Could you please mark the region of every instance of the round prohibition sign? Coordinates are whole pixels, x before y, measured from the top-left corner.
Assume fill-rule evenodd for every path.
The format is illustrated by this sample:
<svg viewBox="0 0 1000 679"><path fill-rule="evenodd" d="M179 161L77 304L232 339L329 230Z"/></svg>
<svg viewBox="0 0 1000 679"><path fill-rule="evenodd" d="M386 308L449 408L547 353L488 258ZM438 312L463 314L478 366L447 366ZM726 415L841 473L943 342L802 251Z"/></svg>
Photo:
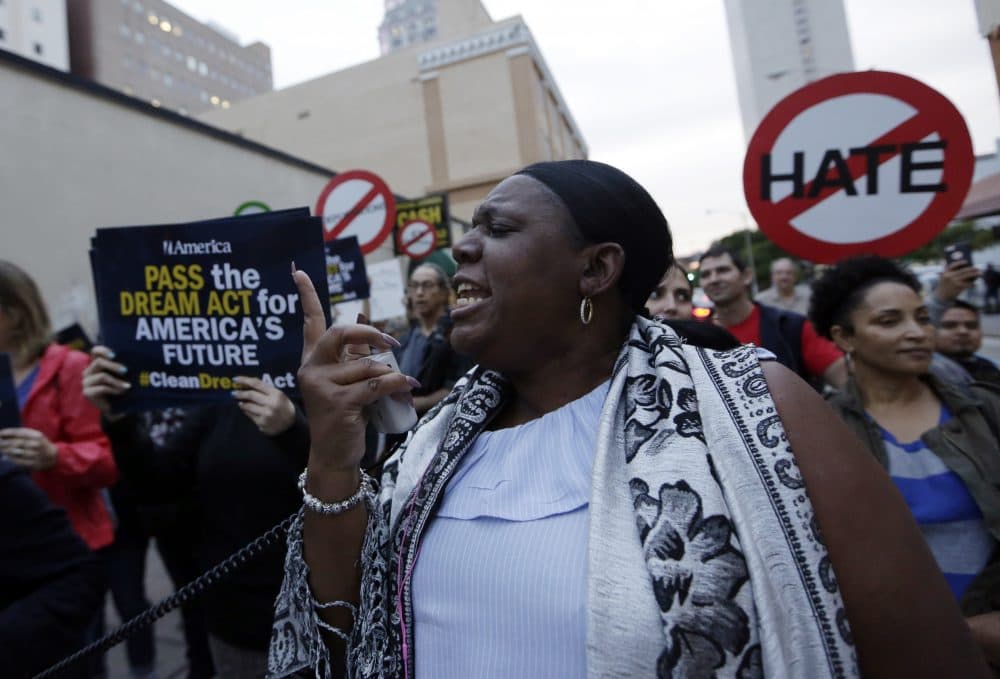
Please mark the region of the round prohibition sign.
<svg viewBox="0 0 1000 679"><path fill-rule="evenodd" d="M939 92L912 78L894 73L870 71L834 75L803 87L779 102L764 118L749 143L743 170L745 194L749 209L763 232L778 246L795 255L818 262L831 263L848 256L869 253L895 258L923 245L944 229L961 207L971 183L974 157L966 123L952 103Z"/></svg>
<svg viewBox="0 0 1000 679"><path fill-rule="evenodd" d="M437 235L434 226L424 221L418 220L412 220L403 224L397 233L397 243L401 251L412 259L421 259L432 253L437 247Z"/></svg>
<svg viewBox="0 0 1000 679"><path fill-rule="evenodd" d="M370 254L391 234L395 218L395 199L386 182L373 173L365 170L351 170L337 175L328 183L319 196L314 213L323 219L324 239L330 241L349 236L357 237L362 254Z"/></svg>

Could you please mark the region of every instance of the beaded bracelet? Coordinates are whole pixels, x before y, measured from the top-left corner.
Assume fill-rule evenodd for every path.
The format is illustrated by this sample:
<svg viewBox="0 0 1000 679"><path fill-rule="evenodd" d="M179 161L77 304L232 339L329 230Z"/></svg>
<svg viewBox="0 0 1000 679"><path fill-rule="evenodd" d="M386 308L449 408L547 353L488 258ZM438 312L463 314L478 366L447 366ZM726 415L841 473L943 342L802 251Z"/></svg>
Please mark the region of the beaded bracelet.
<svg viewBox="0 0 1000 679"><path fill-rule="evenodd" d="M336 515L347 511L366 499L375 498L374 483L372 478L361 470L361 479L358 490L350 497L340 502L326 503L312 495L306 490L307 469L301 473L298 482L298 486L303 495L303 501L306 508L313 512L325 515Z"/></svg>

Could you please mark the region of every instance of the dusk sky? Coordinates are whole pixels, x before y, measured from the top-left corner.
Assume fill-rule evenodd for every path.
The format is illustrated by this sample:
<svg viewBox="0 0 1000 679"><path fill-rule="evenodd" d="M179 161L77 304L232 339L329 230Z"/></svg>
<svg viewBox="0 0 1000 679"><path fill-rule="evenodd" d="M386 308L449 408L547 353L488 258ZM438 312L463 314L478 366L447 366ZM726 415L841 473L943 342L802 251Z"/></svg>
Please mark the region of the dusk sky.
<svg viewBox="0 0 1000 679"><path fill-rule="evenodd" d="M513 0L485 0L484 5L496 21L520 13L527 23L589 147L590 158L620 166L647 187L665 213L673 230L677 254L685 255L738 228L747 213L741 178L745 142L741 125L723 0L639 0L552 2ZM949 97L966 118L977 154L994 153L1000 132L1000 101L987 41L978 34L973 0L845 0L856 68L896 71L921 80ZM276 88L281 88L379 57L377 30L385 5L379 0L294 0L286 3L258 0L171 0L173 4L199 20L212 20L239 36L243 44L258 39L271 46Z"/></svg>

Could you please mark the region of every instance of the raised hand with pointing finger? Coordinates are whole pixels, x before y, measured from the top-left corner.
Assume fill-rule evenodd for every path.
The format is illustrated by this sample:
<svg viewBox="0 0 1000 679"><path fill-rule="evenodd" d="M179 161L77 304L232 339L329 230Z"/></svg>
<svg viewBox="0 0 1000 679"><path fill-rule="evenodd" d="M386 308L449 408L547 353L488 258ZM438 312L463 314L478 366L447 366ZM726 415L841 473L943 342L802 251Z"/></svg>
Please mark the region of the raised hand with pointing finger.
<svg viewBox="0 0 1000 679"><path fill-rule="evenodd" d="M294 271L293 276L299 291L304 316L303 355L298 381L308 419L312 444L309 463L311 481L318 478L319 470L325 469L357 478L359 464L365 450L364 434L367 421L364 409L384 395L407 394L418 384L415 379L397 372L366 357L370 347L385 351L398 344L394 338L367 325L354 325L326 328L321 302L309 277L303 271ZM356 486L345 490L347 496L355 491Z"/></svg>

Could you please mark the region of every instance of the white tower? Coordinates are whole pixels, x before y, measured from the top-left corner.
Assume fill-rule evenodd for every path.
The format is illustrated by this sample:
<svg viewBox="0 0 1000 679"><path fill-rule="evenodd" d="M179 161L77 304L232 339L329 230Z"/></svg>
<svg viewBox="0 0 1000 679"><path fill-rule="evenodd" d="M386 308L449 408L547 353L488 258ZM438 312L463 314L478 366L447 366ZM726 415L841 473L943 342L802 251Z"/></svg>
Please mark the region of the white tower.
<svg viewBox="0 0 1000 679"><path fill-rule="evenodd" d="M788 94L808 83L835 73L853 71L854 65L843 0L725 0L737 86L745 135L747 142L761 120L774 105Z"/></svg>

